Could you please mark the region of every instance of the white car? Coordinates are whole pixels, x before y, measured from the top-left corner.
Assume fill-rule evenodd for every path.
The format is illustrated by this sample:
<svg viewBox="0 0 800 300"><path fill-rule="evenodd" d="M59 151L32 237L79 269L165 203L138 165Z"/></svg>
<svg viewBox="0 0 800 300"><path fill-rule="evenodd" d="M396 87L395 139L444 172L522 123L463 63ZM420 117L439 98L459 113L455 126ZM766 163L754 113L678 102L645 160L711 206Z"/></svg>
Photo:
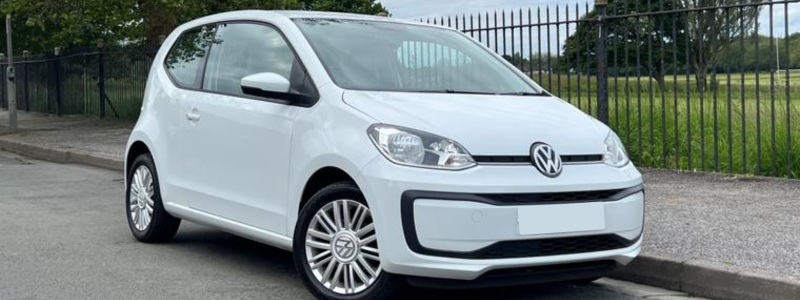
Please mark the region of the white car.
<svg viewBox="0 0 800 300"><path fill-rule="evenodd" d="M297 269L312 294L321 299L382 299L390 296L406 283L425 287L456 288L592 280L628 263L639 254L643 229L644 195L642 177L630 161L618 137L604 124L548 93L498 55L456 30L381 17L309 12L238 11L205 17L178 27L165 41L150 71L141 114L128 142L126 161L126 213L131 232L141 242L166 242L175 235L181 220L199 223L293 252Z"/></svg>

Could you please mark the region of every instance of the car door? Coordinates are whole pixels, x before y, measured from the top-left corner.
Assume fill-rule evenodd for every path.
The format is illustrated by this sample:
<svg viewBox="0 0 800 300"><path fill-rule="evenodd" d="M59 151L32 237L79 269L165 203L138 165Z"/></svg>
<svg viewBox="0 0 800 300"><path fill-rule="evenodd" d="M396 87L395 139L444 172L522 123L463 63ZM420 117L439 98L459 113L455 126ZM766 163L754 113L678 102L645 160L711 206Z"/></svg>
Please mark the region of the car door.
<svg viewBox="0 0 800 300"><path fill-rule="evenodd" d="M205 69L202 87L203 92L189 112L197 118L187 146L192 154L186 156L187 176L190 180L194 194L189 201L190 207L239 223L282 234L286 231L286 203L291 135L295 116L300 108L282 100L250 96L243 93L240 84L243 77L257 73L272 72L291 80L293 72L304 72L287 41L275 27L259 23L223 23L218 25L216 36L210 51Z"/></svg>
<svg viewBox="0 0 800 300"><path fill-rule="evenodd" d="M163 142L167 154L160 163L162 167L162 195L171 202L185 205L190 196L186 181L186 157L192 153L187 147L187 141L195 123L186 120L191 117L190 111L196 104L197 98L203 94L199 90L202 83L202 76L208 49L213 38L216 25L205 25L184 31L178 38L170 50L164 62L164 68L169 79L177 88L170 88L163 91L163 97L153 104L159 107L156 111L163 113L163 117L156 118L164 134Z"/></svg>

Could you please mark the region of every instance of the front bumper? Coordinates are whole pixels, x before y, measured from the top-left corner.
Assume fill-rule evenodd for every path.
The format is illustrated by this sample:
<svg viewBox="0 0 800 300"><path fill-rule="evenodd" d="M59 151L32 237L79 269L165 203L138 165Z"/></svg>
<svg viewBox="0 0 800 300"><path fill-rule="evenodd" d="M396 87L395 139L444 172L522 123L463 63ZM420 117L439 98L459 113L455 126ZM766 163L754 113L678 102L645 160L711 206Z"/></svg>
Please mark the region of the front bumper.
<svg viewBox="0 0 800 300"><path fill-rule="evenodd" d="M604 230L556 234L520 235L517 229L517 209L522 205L500 205L465 199L459 202L459 197L472 194L514 194L553 193L577 191L623 190L642 185L641 175L632 164L619 169L602 164L566 165L558 178L548 178L540 174L533 166L519 165L481 165L462 171L446 171L398 166L378 156L365 167L356 179L364 194L374 215L383 269L391 273L422 277L463 280L473 280L495 270L601 261L612 261L622 265L629 263L640 251L643 222L644 192L639 191L611 201L603 201L606 225ZM565 254L557 251L553 255L509 256L482 256L474 254L500 243L578 238L586 236L615 237L625 245L608 250Z"/></svg>

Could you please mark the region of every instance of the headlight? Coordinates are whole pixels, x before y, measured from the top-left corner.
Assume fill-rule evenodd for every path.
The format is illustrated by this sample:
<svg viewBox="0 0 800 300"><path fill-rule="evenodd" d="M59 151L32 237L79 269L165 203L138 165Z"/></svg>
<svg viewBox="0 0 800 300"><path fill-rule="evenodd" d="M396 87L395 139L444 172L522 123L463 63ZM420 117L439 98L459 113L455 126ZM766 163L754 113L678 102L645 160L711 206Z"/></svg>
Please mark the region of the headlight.
<svg viewBox="0 0 800 300"><path fill-rule="evenodd" d="M626 165L629 161L629 159L623 144L617 135L611 130L604 143L604 154L603 158L605 163L612 166L617 167L621 167Z"/></svg>
<svg viewBox="0 0 800 300"><path fill-rule="evenodd" d="M455 141L422 131L390 125L377 124L368 128L368 134L373 142L384 156L391 161L398 164L411 166L457 170L465 169L474 166L476 163L466 149Z"/></svg>

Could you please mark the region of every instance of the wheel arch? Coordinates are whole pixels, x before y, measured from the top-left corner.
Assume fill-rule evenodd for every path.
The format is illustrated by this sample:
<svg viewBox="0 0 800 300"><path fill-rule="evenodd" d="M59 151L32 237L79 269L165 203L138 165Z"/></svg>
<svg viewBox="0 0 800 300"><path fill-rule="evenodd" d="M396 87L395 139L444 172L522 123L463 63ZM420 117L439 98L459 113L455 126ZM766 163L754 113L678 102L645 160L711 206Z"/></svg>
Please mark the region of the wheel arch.
<svg viewBox="0 0 800 300"><path fill-rule="evenodd" d="M127 152L126 156L124 169L126 174L128 173L133 163L137 157L143 154L151 154L152 156L152 152L150 149L143 141L137 140L130 145Z"/></svg>
<svg viewBox="0 0 800 300"><path fill-rule="evenodd" d="M298 215L300 212L313 195L326 186L339 182L349 182L357 186L355 178L342 169L334 166L327 166L319 169L312 174L305 182L298 205L296 209Z"/></svg>

